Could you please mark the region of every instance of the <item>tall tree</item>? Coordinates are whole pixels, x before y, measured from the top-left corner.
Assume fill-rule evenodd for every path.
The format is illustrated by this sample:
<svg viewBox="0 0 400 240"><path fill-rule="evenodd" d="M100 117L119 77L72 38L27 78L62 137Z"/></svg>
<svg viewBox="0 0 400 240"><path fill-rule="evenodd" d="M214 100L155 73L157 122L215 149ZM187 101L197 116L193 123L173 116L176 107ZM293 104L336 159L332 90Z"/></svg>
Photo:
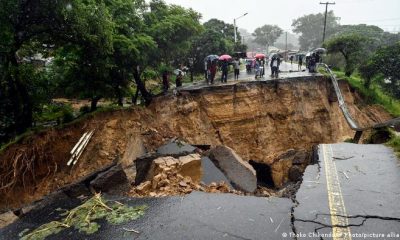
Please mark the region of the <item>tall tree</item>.
<svg viewBox="0 0 400 240"><path fill-rule="evenodd" d="M340 53L344 58L346 63L345 68L345 75L349 77L359 64L365 54L365 48L366 44L365 43L369 40L361 35L357 34L346 34L344 35L340 35L337 37L332 38L325 43L324 45L330 53Z"/></svg>
<svg viewBox="0 0 400 240"><path fill-rule="evenodd" d="M274 44L275 42L283 32L281 28L276 25L265 25L263 26L255 29L253 36L255 37L254 41L259 44L267 47L267 52L270 46Z"/></svg>
<svg viewBox="0 0 400 240"><path fill-rule="evenodd" d="M300 34L299 41L301 50L305 50L306 51L318 47L322 45L323 32L324 26L324 14L319 13L317 14L309 14L293 20L292 25L294 33ZM333 11L329 11L327 16L327 20L326 39L328 39L332 34L336 33L339 25L336 17L335 16Z"/></svg>

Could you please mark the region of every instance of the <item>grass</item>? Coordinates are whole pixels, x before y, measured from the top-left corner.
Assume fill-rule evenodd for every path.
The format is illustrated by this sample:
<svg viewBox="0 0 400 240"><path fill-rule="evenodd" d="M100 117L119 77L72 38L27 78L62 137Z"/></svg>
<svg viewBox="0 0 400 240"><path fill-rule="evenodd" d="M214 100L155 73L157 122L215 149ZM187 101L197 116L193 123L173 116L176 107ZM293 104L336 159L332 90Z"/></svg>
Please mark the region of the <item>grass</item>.
<svg viewBox="0 0 400 240"><path fill-rule="evenodd" d="M392 148L393 148L394 151L398 158L399 157L400 159L400 137L396 135L394 135L391 139L391 140L386 143L386 145Z"/></svg>
<svg viewBox="0 0 400 240"><path fill-rule="evenodd" d="M372 83L369 89L365 87L362 79L356 73L349 77L346 77L344 73L340 71L333 71L339 79L343 79L345 80L362 95L367 102L373 104L378 104L384 107L386 111L388 111L392 116L396 117L400 117L400 101L392 97L388 94L383 91L377 84Z"/></svg>

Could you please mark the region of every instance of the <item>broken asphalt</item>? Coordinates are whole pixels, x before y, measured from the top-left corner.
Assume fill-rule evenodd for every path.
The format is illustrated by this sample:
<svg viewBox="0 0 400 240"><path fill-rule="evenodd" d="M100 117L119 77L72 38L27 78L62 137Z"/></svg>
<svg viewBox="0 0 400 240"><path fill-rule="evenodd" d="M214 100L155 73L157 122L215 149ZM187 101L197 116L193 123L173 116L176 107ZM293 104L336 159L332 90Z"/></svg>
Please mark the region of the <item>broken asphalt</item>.
<svg viewBox="0 0 400 240"><path fill-rule="evenodd" d="M117 200L132 206L146 204L150 207L142 218L120 225L112 225L102 222L99 231L91 235L86 235L69 228L47 239L245 239L395 239L399 239L400 229L400 162L389 148L382 145L360 145L342 143L319 145L318 154L318 163L309 166L304 174L303 181L294 199L276 198L265 198L250 196L239 196L231 194L215 194L195 192L182 197L148 198L132 198L107 196L108 199ZM42 203L11 225L0 230L0 239L18 239L18 234L27 228L32 229L42 224L60 218L56 208L71 209L81 202L60 193L50 202ZM140 233L131 232L132 228Z"/></svg>

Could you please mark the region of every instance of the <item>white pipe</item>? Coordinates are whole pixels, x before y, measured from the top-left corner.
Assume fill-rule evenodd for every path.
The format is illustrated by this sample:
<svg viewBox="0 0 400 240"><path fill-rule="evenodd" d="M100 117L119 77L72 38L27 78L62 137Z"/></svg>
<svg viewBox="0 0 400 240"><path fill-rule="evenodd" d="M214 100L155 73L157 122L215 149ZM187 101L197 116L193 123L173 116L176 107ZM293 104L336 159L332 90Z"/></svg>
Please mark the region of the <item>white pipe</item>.
<svg viewBox="0 0 400 240"><path fill-rule="evenodd" d="M75 165L80 157L81 155L84 151L90 140L94 133L94 130L91 132L90 133L85 142L84 142L82 147L74 162L73 161L73 165Z"/></svg>
<svg viewBox="0 0 400 240"><path fill-rule="evenodd" d="M81 143L86 136L88 132L85 132L74 147L73 148L70 153L71 154L73 154L77 148Z"/></svg>
<svg viewBox="0 0 400 240"><path fill-rule="evenodd" d="M72 154L72 155L70 159L67 163L67 166L72 165L70 164L74 162L74 160L81 150L82 147L84 143L90 134L92 132L86 132L84 138L83 136L82 140L75 150Z"/></svg>

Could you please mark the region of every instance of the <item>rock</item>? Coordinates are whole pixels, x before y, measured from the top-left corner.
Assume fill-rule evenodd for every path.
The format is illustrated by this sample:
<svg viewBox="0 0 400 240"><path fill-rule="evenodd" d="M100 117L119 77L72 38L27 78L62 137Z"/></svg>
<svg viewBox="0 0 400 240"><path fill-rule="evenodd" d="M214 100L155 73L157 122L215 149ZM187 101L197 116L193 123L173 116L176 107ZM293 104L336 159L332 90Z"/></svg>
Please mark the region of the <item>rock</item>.
<svg viewBox="0 0 400 240"><path fill-rule="evenodd" d="M159 183L162 179L162 175L160 174L157 175L153 178L151 182L152 182L152 189L156 189L157 188Z"/></svg>
<svg viewBox="0 0 400 240"><path fill-rule="evenodd" d="M234 152L231 148L224 146L218 146L208 151L209 158L214 161L219 168L223 171L229 180L233 183L235 187L246 192L254 192L257 187L257 183L256 172L252 166L247 162L243 161L241 157Z"/></svg>
<svg viewBox="0 0 400 240"><path fill-rule="evenodd" d="M289 178L288 179L289 174L289 170L292 166L292 159L282 159L272 164L271 169L271 173L272 177L275 187L279 188L283 187L284 184L288 182Z"/></svg>
<svg viewBox="0 0 400 240"><path fill-rule="evenodd" d="M150 190L151 186L151 182L150 181L146 181L142 183L136 187L136 191L138 191L138 192L143 194L144 193Z"/></svg>
<svg viewBox="0 0 400 240"><path fill-rule="evenodd" d="M293 165L298 165L307 164L308 160L309 160L308 155L305 151L300 151L296 153L293 160Z"/></svg>
<svg viewBox="0 0 400 240"><path fill-rule="evenodd" d="M295 182L300 181L302 179L303 171L301 167L299 166L292 166L289 171L289 180Z"/></svg>
<svg viewBox="0 0 400 240"><path fill-rule="evenodd" d="M296 152L294 149L290 149L278 156L277 159L286 159L291 158L295 156Z"/></svg>
<svg viewBox="0 0 400 240"><path fill-rule="evenodd" d="M90 182L90 186L96 191L100 192L106 192L112 189L117 185L125 184L129 183L126 175L121 165L119 164L115 166L104 172L99 174L95 179Z"/></svg>
<svg viewBox="0 0 400 240"><path fill-rule="evenodd" d="M180 183L179 181L179 185L182 187L187 187L188 185L185 181L181 181Z"/></svg>
<svg viewBox="0 0 400 240"><path fill-rule="evenodd" d="M201 162L201 156L198 154L190 154L190 155L179 157L179 173L183 176L187 176L191 178L193 182L199 182L201 179L203 174Z"/></svg>
<svg viewBox="0 0 400 240"><path fill-rule="evenodd" d="M11 224L17 220L20 219L11 211L10 211L0 214L0 229L7 226Z"/></svg>

